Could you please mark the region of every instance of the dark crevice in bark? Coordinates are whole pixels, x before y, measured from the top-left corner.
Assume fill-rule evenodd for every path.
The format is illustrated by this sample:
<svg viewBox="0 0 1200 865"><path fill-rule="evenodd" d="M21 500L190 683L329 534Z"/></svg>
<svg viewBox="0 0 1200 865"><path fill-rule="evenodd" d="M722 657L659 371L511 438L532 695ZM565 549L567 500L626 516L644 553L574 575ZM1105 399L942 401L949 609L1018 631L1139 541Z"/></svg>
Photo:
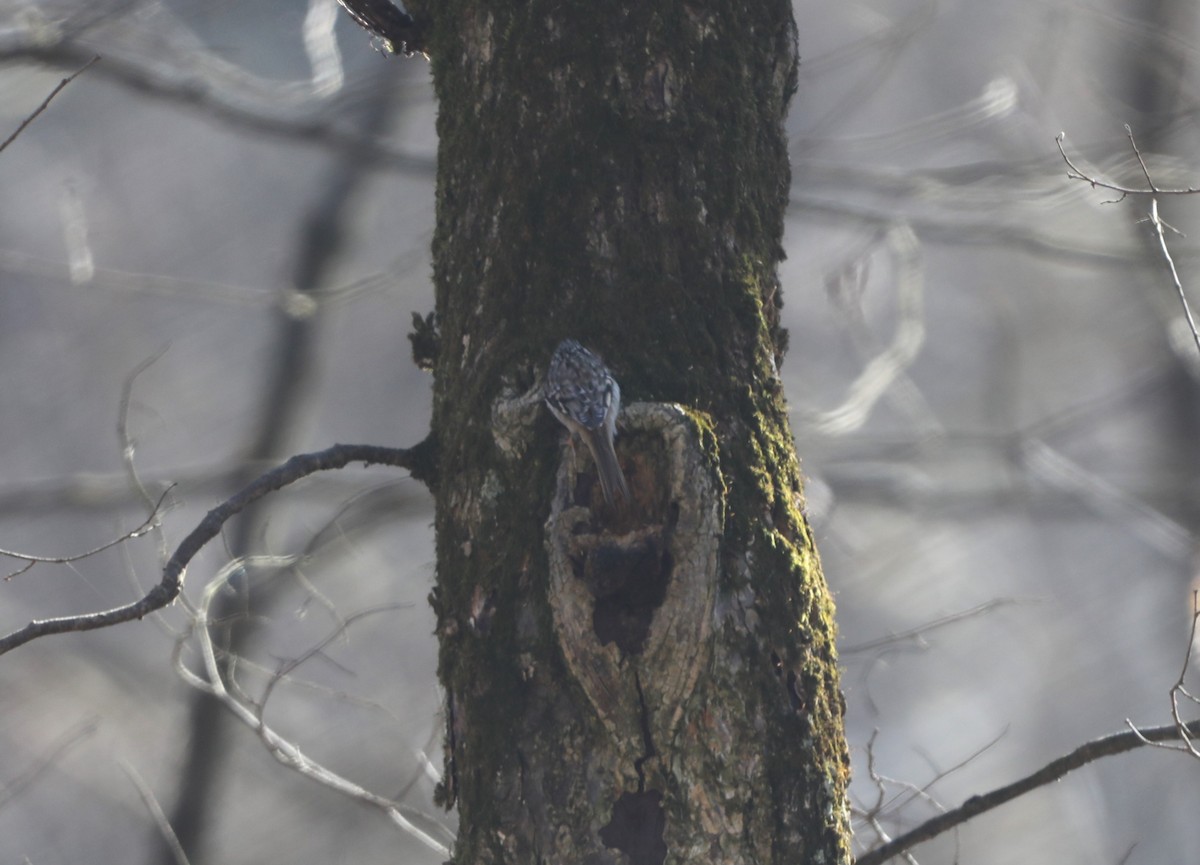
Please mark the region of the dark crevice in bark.
<svg viewBox="0 0 1200 865"><path fill-rule="evenodd" d="M593 617L594 630L601 645L615 644L626 657L641 655L654 614L663 602L672 567L671 557L657 537L647 536L628 544L603 544L590 551L584 570L584 578L596 602Z"/></svg>
<svg viewBox="0 0 1200 865"><path fill-rule="evenodd" d="M661 865L666 858L667 848L664 838L665 816L662 806L662 795L657 791L626 793L620 797L614 807L611 821L599 831L600 838L606 846L624 853L628 858L629 865Z"/></svg>
<svg viewBox="0 0 1200 865"><path fill-rule="evenodd" d="M639 702L639 716L644 748L643 755L634 761L635 770L638 776L638 792L642 793L645 789L645 780L644 765L646 761L657 754L651 734L649 713L642 687L640 673L634 670L634 680Z"/></svg>
<svg viewBox="0 0 1200 865"><path fill-rule="evenodd" d="M599 832L600 839L607 847L619 850L627 856L630 865L660 865L665 860L667 849L665 839L666 821L661 792L657 790L646 790L645 762L658 755L652 737L649 712L641 682L640 672L634 670L633 678L639 703L639 718L644 750L641 757L635 759L634 766L638 779L637 792L624 792L614 804L611 819Z"/></svg>

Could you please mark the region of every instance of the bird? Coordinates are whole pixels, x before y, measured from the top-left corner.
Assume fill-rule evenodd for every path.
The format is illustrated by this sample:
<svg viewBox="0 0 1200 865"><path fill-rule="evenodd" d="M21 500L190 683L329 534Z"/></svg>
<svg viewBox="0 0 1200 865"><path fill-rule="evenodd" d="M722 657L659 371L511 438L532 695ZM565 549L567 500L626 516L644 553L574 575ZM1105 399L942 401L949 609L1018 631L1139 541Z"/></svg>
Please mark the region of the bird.
<svg viewBox="0 0 1200 865"><path fill-rule="evenodd" d="M620 387L600 357L573 339L564 339L557 347L551 359L545 384L544 399L551 412L570 432L578 435L587 446L596 465L604 499L610 505L614 505L618 496L628 502L630 494L614 448L617 416L620 408Z"/></svg>

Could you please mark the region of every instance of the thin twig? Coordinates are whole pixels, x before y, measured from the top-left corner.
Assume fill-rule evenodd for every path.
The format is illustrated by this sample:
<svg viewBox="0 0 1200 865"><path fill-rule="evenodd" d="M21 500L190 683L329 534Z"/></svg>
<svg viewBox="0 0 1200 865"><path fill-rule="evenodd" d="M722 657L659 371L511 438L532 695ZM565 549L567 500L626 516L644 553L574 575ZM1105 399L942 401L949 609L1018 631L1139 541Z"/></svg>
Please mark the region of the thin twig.
<svg viewBox="0 0 1200 865"><path fill-rule="evenodd" d="M164 356L170 346L166 344L149 357L137 364L127 376L122 387L118 413L117 432L121 448L122 459L130 484L147 505L153 505L153 500L138 474L134 460L136 444L128 429L128 416L133 397L133 390L138 378Z"/></svg>
<svg viewBox="0 0 1200 865"><path fill-rule="evenodd" d="M1188 692L1185 686L1185 681L1189 668L1197 632L1197 625L1200 620L1200 600L1196 591L1192 593L1193 609L1191 627L1185 651L1185 658L1178 680L1172 688L1170 693L1173 718L1180 733L1181 740L1189 753L1200 760L1200 753L1190 737L1180 714L1179 701L1180 694L1193 702L1200 702Z"/></svg>
<svg viewBox="0 0 1200 865"><path fill-rule="evenodd" d="M40 563L51 564L69 564L90 557L130 540L140 537L154 528L158 521L161 506L175 485L171 485L164 490L155 504L149 517L134 529L86 552L63 556L46 556L23 553L11 550L0 549L0 556L16 559L27 563L21 568L4 576L5 581L9 581L15 577L26 572L35 565Z"/></svg>
<svg viewBox="0 0 1200 865"><path fill-rule="evenodd" d="M1126 865L1138 843L1134 841L1127 849L1116 865Z"/></svg>
<svg viewBox="0 0 1200 865"><path fill-rule="evenodd" d="M970 754L945 770L937 770L934 778L920 788L920 792L925 793L929 791L938 783L973 762L995 746L1006 737L1010 729L1006 724L997 735ZM930 764L932 768L937 769L930 757L918 748L917 753L922 755ZM904 802L898 807L902 807L908 803Z"/></svg>
<svg viewBox="0 0 1200 865"><path fill-rule="evenodd" d="M870 809L864 810L861 816L875 832L880 841L885 843L891 841L891 837L883 826L880 818L886 807L885 802L887 795L885 784L890 780L878 773L875 766L874 745L879 732L876 728L867 744L868 772L869 776L875 784L877 792L875 804ZM914 856L905 851L900 854L911 865L919 865ZM939 810L945 810L939 806Z"/></svg>
<svg viewBox="0 0 1200 865"><path fill-rule="evenodd" d="M1184 312L1187 323L1199 353L1200 351L1200 335L1188 301L1180 280L1175 264L1167 246L1163 229L1164 225L1158 214L1158 203L1157 198L1152 198L1149 219L1155 230L1159 245L1171 273L1174 286Z"/></svg>
<svg viewBox="0 0 1200 865"><path fill-rule="evenodd" d="M1130 125L1126 123L1124 127L1130 142L1131 147L1138 161L1147 182L1149 188L1156 197L1161 192L1154 183L1146 165L1140 150L1137 145Z"/></svg>
<svg viewBox="0 0 1200 865"><path fill-rule="evenodd" d="M1200 193L1200 189L1194 188L1167 190L1160 189L1153 181L1130 126L1126 123L1125 128L1131 147L1147 181L1148 189L1133 189L1098 180L1079 169L1066 154L1062 144L1066 133L1061 133L1055 138L1058 149L1069 168L1068 178L1081 180L1089 183L1094 188L1104 188L1121 193L1119 201L1130 195L1150 195L1151 199L1149 219L1154 229L1163 256L1170 270L1174 286L1198 353L1200 353L1200 332L1194 318L1176 267L1165 240L1164 227L1171 228L1159 217L1157 196Z"/></svg>
<svg viewBox="0 0 1200 865"><path fill-rule="evenodd" d="M259 713L260 719L265 717L266 705L271 695L278 684L291 678L291 674L299 667L315 656L322 654L329 645L345 635L353 624L359 620L379 613L411 608L412 604L400 602L380 606L361 611L343 619L339 618L337 625L324 639L299 656L282 663L269 679L259 702Z"/></svg>
<svg viewBox="0 0 1200 865"><path fill-rule="evenodd" d="M1200 759L1200 752L1193 740L1187 725L1182 719L1180 711L1180 695L1195 703L1200 703L1185 687L1185 680L1189 669L1197 632L1197 626L1200 621L1200 598L1197 591L1193 591L1193 609L1191 626L1185 652L1184 662L1178 678L1169 693L1172 717L1179 732L1180 745L1147 741L1130 719L1126 719L1126 725L1148 745L1174 751L1179 751Z"/></svg>
<svg viewBox="0 0 1200 865"><path fill-rule="evenodd" d="M1152 186L1148 188L1136 188L1123 186L1102 180L1087 173L1076 165L1065 152L1063 144L1066 135L1060 132L1055 141L1060 154L1070 170L1066 176L1070 179L1079 180L1087 183L1094 188L1106 189L1120 194L1119 201L1130 195L1146 195L1150 196L1165 195L1183 195L1200 194L1200 187L1195 187L1163 189Z"/></svg>
<svg viewBox="0 0 1200 865"><path fill-rule="evenodd" d="M159 360L169 348L169 343L135 366L123 383L118 411L117 434L128 483L151 512L152 518L159 510L142 480L135 462L136 441L129 431L129 413L133 400L133 391L138 378ZM167 537L161 519L155 519L147 529L157 540L158 568L164 568L169 558L169 549ZM139 596L146 591L139 580L126 546L122 551L125 561L127 578ZM174 637L175 633L161 615L155 615L154 620L165 633ZM184 596L183 604L190 613L192 607ZM178 484L169 484L164 491L164 495L173 487Z"/></svg>
<svg viewBox="0 0 1200 865"><path fill-rule="evenodd" d="M0 146L1 153L45 110L56 96L76 78L101 59L97 54L81 68L62 80L58 84L35 110L27 117L21 123L17 128Z"/></svg>
<svg viewBox="0 0 1200 865"><path fill-rule="evenodd" d="M884 843L892 841L883 828L879 818L885 813L894 817L913 800L919 798L925 800L944 815L947 810L930 792L937 783L966 766L997 744L1008 732L1007 725L997 736L948 769L938 771L934 778L922 786L889 777L878 772L874 763L874 743L879 730L874 731L867 746L868 762L868 774L876 784L879 792L875 805L869 810L865 810L862 814ZM885 801L885 783L896 786L903 790ZM901 855L911 863L915 860L908 851L901 851L894 855ZM957 861L959 840L955 835L955 861Z"/></svg>
<svg viewBox="0 0 1200 865"><path fill-rule="evenodd" d="M840 654L844 656L849 654L865 652L908 640L919 640L927 633L960 621L982 615L1000 607L1019 604L1036 603L1038 599L1020 598L996 598L965 610L953 613L901 632L861 643L840 648Z"/></svg>

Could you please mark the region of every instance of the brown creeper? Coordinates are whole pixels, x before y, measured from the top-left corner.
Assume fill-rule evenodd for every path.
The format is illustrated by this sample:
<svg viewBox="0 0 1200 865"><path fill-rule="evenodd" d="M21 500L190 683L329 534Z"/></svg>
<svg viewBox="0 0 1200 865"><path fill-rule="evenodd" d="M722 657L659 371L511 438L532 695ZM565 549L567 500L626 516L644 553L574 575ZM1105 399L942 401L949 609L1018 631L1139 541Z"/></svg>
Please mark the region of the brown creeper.
<svg viewBox="0 0 1200 865"><path fill-rule="evenodd" d="M595 462L604 498L611 506L618 495L628 502L630 495L613 446L616 429L616 420L620 406L620 390L618 384L600 358L573 339L566 339L559 344L551 360L545 386L545 401L554 416L573 433L579 435L587 446Z"/></svg>

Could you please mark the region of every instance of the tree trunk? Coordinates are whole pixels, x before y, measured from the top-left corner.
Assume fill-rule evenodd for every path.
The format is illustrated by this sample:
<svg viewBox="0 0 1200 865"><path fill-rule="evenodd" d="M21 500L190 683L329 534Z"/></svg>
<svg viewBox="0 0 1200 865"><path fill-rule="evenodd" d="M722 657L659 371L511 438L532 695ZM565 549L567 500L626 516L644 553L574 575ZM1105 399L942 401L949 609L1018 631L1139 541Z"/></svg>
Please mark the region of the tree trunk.
<svg viewBox="0 0 1200 865"><path fill-rule="evenodd" d="M461 809L457 863L844 863L850 861L846 787L849 771L834 646L833 610L804 513L800 477L777 368L786 337L778 326L780 241L790 176L782 124L796 75L796 30L787 1L607 4L445 0L405 5L428 20L440 139L434 264L437 326L433 431L438 444L436 609L449 716L444 801ZM633 495L628 507L605 506L585 447L574 447L539 399L537 388L556 343L568 336L603 355L625 396L617 450Z"/></svg>

